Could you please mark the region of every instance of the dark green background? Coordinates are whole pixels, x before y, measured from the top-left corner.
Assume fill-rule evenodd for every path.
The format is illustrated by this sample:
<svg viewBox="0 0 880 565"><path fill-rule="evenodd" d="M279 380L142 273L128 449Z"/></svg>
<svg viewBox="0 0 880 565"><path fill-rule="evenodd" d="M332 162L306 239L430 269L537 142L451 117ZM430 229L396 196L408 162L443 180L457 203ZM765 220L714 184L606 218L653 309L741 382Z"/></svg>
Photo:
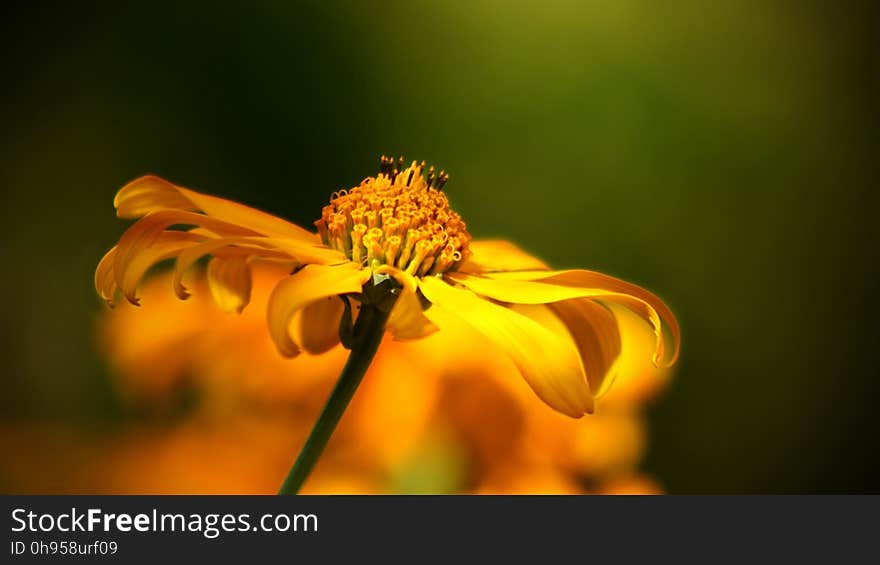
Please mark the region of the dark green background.
<svg viewBox="0 0 880 565"><path fill-rule="evenodd" d="M277 2L243 9L184 3L9 8L2 19L3 68L0 179L4 192L2 311L0 337L3 371L2 419L100 426L124 418L93 344L92 323L101 306L91 286L94 266L126 225L113 216L112 195L125 182L145 172L257 206L309 226L331 191L355 184L375 171L378 154L392 152L439 163L452 173L447 191L477 237L504 235L560 267L578 266L600 270L646 285L668 300L683 324L684 352L673 388L652 410L652 445L646 466L674 493L878 492L875 400L878 396L875 172L876 64L868 52L869 14L841 3L693 2L499 2L313 3Z"/></svg>

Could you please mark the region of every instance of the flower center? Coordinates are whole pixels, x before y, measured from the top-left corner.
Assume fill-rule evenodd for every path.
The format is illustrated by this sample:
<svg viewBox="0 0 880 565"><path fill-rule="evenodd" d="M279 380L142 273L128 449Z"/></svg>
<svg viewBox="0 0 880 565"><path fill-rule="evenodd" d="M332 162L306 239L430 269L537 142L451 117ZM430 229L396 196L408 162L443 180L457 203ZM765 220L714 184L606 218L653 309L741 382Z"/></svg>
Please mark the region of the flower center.
<svg viewBox="0 0 880 565"><path fill-rule="evenodd" d="M438 274L454 269L469 255L468 246L471 237L459 215L450 209L447 197L441 190L449 178L444 171L436 172L432 166L423 174L425 163L418 164L414 161L404 170L402 156L396 164L394 159L382 156L378 176L366 178L358 187L333 193L329 204L323 208L322 218L314 222L325 244L344 253L353 261L372 266L390 265L417 276Z"/></svg>

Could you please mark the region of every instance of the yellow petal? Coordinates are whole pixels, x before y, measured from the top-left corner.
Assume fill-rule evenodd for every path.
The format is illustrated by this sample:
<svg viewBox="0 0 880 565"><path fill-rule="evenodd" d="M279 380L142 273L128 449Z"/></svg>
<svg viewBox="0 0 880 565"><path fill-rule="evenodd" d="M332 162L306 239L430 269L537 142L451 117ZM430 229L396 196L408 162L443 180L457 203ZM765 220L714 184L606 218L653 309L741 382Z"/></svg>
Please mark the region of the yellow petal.
<svg viewBox="0 0 880 565"><path fill-rule="evenodd" d="M468 248L472 254L461 266L459 270L463 272L476 273L504 271L537 270L550 268L543 261L527 253L509 241L501 240L474 240L469 243Z"/></svg>
<svg viewBox="0 0 880 565"><path fill-rule="evenodd" d="M571 286L593 286L610 292L609 296L603 299L623 305L638 315L652 326L656 337L656 345L653 361L656 366L668 367L676 363L680 350L680 329L677 319L671 310L658 296L639 286L605 274L586 270L569 270L557 272L549 277L540 279L544 283ZM665 355L665 343L663 323L671 330L672 354Z"/></svg>
<svg viewBox="0 0 880 565"><path fill-rule="evenodd" d="M437 327L424 315L422 303L417 294L418 282L416 278L402 270L385 265L375 269L377 273L392 276L401 286L400 292L387 322L387 328L397 340L421 339L437 331Z"/></svg>
<svg viewBox="0 0 880 565"><path fill-rule="evenodd" d="M387 322L387 328L396 340L409 340L423 338L437 331L437 327L424 315L420 300L414 291L404 287L401 291Z"/></svg>
<svg viewBox="0 0 880 565"><path fill-rule="evenodd" d="M199 244L185 249L178 255L172 280L175 292L180 299L187 299L189 294L182 282L183 276L201 257L211 254L220 254L220 250L227 248L225 253L240 256L256 256L262 258L276 258L287 257L287 255L261 246L269 244L266 238L244 237L227 237L210 239ZM195 230L188 232L193 234Z"/></svg>
<svg viewBox="0 0 880 565"><path fill-rule="evenodd" d="M322 243L304 242L291 239L271 237L265 239L266 244L279 251L283 252L303 264L311 264L334 265L343 263L348 261L348 258L340 251L326 247Z"/></svg>
<svg viewBox="0 0 880 565"><path fill-rule="evenodd" d="M655 334L655 350L652 361L657 365L670 366L677 360L680 343L680 330L675 316L662 300L652 293L638 286L604 274L585 270L570 270L566 271L533 271L493 273L478 278L461 273L451 273L446 275L480 294L500 301L527 304L549 303L572 298L592 298L597 300L613 302L627 307L652 326ZM664 322L670 330L673 346L672 355L665 356L665 337L663 329Z"/></svg>
<svg viewBox="0 0 880 565"><path fill-rule="evenodd" d="M295 274L283 280L274 288L268 303L268 324L271 337L282 355L291 356L298 354L299 349L290 337L289 326L292 318L301 309L319 299L340 294L360 292L364 283L370 276L370 271L366 269L362 270L350 263L337 266L308 265Z"/></svg>
<svg viewBox="0 0 880 565"><path fill-rule="evenodd" d="M250 254L267 259L289 259L297 265L310 264L340 264L346 262L347 258L339 251L319 245L274 237L239 236L241 237L217 237L206 242L197 249L192 249L187 257L190 262L184 270L201 257L208 254L216 254L229 251L234 253L239 249L247 249ZM204 233L204 230L193 229L189 233Z"/></svg>
<svg viewBox="0 0 880 565"><path fill-rule="evenodd" d="M302 349L311 354L317 355L330 350L340 342L339 333L339 326L344 307L343 302L335 295L319 299L303 307L293 318L290 329L294 343Z"/></svg>
<svg viewBox="0 0 880 565"><path fill-rule="evenodd" d="M136 297L136 288L142 277L152 266L161 261L178 255L182 250L196 245L202 241L202 237L182 231L170 231L161 233L147 245L139 248L128 254L128 259L120 264L118 247L114 263L114 275L116 284L122 291L128 301L135 305L139 303Z"/></svg>
<svg viewBox="0 0 880 565"><path fill-rule="evenodd" d="M207 228L211 231L226 236L243 236L256 235L255 232L198 214L187 212L171 210L152 212L127 229L118 242L113 267L117 274L125 270L126 264L143 249L148 247L160 237L166 229L174 225L194 225ZM205 236L199 236L203 241Z"/></svg>
<svg viewBox="0 0 880 565"><path fill-rule="evenodd" d="M252 284L251 272L247 257L240 256L225 258L215 257L208 263L207 274L207 279L212 296L219 307L225 311L230 312L234 311L240 313L249 302Z"/></svg>
<svg viewBox="0 0 880 565"><path fill-rule="evenodd" d="M504 280L488 277L491 275L477 276L454 272L446 275L448 279L460 284L481 295L505 302L520 304L543 304L577 298L592 297L595 292L602 292L601 289L588 289L541 283L528 280Z"/></svg>
<svg viewBox="0 0 880 565"><path fill-rule="evenodd" d="M113 246L104 256L99 263L95 273L95 288L99 295L112 307L115 293L117 288L114 275L113 268L117 247Z"/></svg>
<svg viewBox="0 0 880 565"><path fill-rule="evenodd" d="M613 378L621 348L620 335L614 315L605 307L588 299L573 299L546 305L512 304L509 309L529 317L557 335L564 336L579 353L583 371L589 384L592 395L597 398L605 394Z"/></svg>
<svg viewBox="0 0 880 565"><path fill-rule="evenodd" d="M229 223L247 228L261 234L280 236L314 243L319 241L318 236L292 223L267 213L224 199L207 195L178 186L156 176L148 175L132 181L118 191L114 201L118 216L124 218L136 218L158 210L172 210L193 211L200 210L206 214Z"/></svg>
<svg viewBox="0 0 880 565"><path fill-rule="evenodd" d="M575 418L593 411L593 402L588 383L583 374L578 354L565 338L553 333L532 319L482 299L469 290L453 288L436 277L429 277L420 281L419 287L433 305L424 314L441 329L453 318L458 318L468 323L491 340L512 359L527 382L539 397L556 410Z"/></svg>
<svg viewBox="0 0 880 565"><path fill-rule="evenodd" d="M651 354L655 347L655 337L649 326L636 314L624 306L608 303L617 321L622 343L621 352L616 365L616 378L613 387L603 401L605 407L629 407L641 405L653 398L668 384L673 371L666 367L658 367L651 362Z"/></svg>
<svg viewBox="0 0 880 565"><path fill-rule="evenodd" d="M608 308L589 299L574 299L547 304L547 308L555 314L567 328L580 354L586 376L595 397L601 397L606 393L613 380L617 362L621 351L621 335L615 316Z"/></svg>

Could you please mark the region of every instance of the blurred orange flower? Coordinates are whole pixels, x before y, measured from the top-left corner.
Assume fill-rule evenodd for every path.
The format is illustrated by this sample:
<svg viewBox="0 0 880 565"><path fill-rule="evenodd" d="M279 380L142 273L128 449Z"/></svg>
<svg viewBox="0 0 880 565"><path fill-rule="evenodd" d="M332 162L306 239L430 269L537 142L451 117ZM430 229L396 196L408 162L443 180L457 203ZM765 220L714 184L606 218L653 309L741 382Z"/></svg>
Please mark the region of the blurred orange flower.
<svg viewBox="0 0 880 565"><path fill-rule="evenodd" d="M384 296L393 306L386 327L397 340L424 338L440 328L447 334L432 343L445 357L463 341L459 329L464 326L488 338L487 351L499 350L540 398L560 413L577 418L593 411L595 400L607 391L621 347L621 327L608 305L624 306L652 327L656 340L649 355L657 365L670 366L678 354L679 330L674 315L660 299L644 289L603 274L582 270L552 271L541 261L504 241L473 241L459 215L452 210L442 189L448 177L413 161L409 167L383 156L379 175L365 179L359 186L335 193L316 224L316 234L263 212L174 185L154 176L141 177L122 188L114 199L119 217L139 219L100 262L95 275L96 290L111 303L118 288L131 303L137 304L136 289L143 275L157 262L176 257L171 283L180 299L190 296L182 278L202 256L211 255L206 271L210 294L223 310L242 312L253 298L253 269L256 264L273 263L283 268L265 294L269 333L277 349L287 357L331 351L345 336L345 316L350 315L337 296L380 302L370 291L389 280L393 295ZM204 356L193 363L223 364L248 342L204 345L222 352L215 361ZM159 327L138 337L157 347L190 348L186 342L164 343ZM668 353L664 326L670 330L672 349ZM152 386L161 388L169 367ZM182 325L192 326L195 315Z"/></svg>

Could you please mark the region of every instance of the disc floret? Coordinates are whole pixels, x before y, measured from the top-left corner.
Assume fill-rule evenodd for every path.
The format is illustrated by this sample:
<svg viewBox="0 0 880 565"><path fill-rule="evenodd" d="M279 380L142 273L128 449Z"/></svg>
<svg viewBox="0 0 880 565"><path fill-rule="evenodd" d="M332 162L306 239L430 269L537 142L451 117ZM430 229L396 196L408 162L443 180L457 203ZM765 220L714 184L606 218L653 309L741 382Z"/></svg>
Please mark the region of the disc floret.
<svg viewBox="0 0 880 565"><path fill-rule="evenodd" d="M444 171L436 172L433 166L425 172L425 163L413 161L409 167L403 168L403 156L398 161L382 156L378 176L365 178L359 186L333 193L329 204L323 208L321 219L315 222L324 244L343 252L353 261L375 268L384 265L395 267L415 276L437 275L457 268L469 255L468 244L471 238L461 217L449 207L448 197L441 191L449 177Z"/></svg>

